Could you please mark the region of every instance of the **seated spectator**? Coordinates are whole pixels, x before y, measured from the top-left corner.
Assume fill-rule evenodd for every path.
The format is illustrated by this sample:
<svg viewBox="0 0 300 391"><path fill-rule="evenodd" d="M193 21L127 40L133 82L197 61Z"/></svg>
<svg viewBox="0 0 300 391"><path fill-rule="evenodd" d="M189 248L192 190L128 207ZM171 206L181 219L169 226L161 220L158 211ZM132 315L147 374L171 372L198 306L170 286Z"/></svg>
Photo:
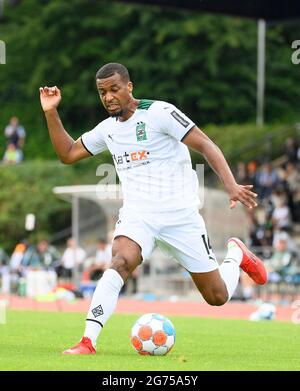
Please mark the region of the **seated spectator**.
<svg viewBox="0 0 300 391"><path fill-rule="evenodd" d="M25 140L26 134L24 127L19 124L19 119L16 117L12 117L10 120L9 124L7 125L5 129L4 134L7 140L7 144L12 144L14 145L16 149L20 149L21 150L23 149Z"/></svg>
<svg viewBox="0 0 300 391"><path fill-rule="evenodd" d="M3 157L3 164L17 164L21 162L23 158L23 156L21 150L17 149L14 144L10 143L8 145Z"/></svg>
<svg viewBox="0 0 300 391"><path fill-rule="evenodd" d="M252 226L250 232L250 243L251 247L255 248L256 253L263 258L269 258L272 246L273 234L272 223L270 219L269 220L265 210L261 208L257 208L253 215L253 219Z"/></svg>
<svg viewBox="0 0 300 391"><path fill-rule="evenodd" d="M278 283L283 280L284 280L288 273L288 268L291 264L293 258L293 254L288 250L287 245L287 241L284 239L279 239L274 250L274 252L270 260L264 262L268 271L268 281L271 283Z"/></svg>
<svg viewBox="0 0 300 391"><path fill-rule="evenodd" d="M287 206L287 202L284 196L282 196L278 201L278 205L276 205L273 211L272 215L272 219L274 227L274 229L282 229L289 230L291 225L291 219L289 207Z"/></svg>
<svg viewBox="0 0 300 391"><path fill-rule="evenodd" d="M54 247L49 245L46 240L41 240L36 247L34 246L29 246L24 255L23 262L27 266L26 275L26 296L33 298L49 293L56 287L57 281L57 275L54 269L60 259L60 255Z"/></svg>
<svg viewBox="0 0 300 391"><path fill-rule="evenodd" d="M268 163L264 163L257 173L256 181L257 185L257 190L259 199L262 201L270 196L274 188L278 183L279 179L275 170L270 162L266 162Z"/></svg>
<svg viewBox="0 0 300 391"><path fill-rule="evenodd" d="M42 265L41 260L38 254L37 250L35 246L29 243L28 243L22 259L21 264L26 271L31 270L40 270L42 269Z"/></svg>
<svg viewBox="0 0 300 391"><path fill-rule="evenodd" d="M297 254L299 253L299 249L298 249L297 245L293 239L287 231L283 229L276 229L274 230L273 241L273 247L276 248L280 240L284 240L286 243L288 251L289 251L296 255Z"/></svg>
<svg viewBox="0 0 300 391"><path fill-rule="evenodd" d="M53 246L49 244L47 240L44 239L39 242L37 246L37 253L40 259L40 263L41 263L43 269L48 270L55 269L55 268L59 263L61 256L57 249Z"/></svg>

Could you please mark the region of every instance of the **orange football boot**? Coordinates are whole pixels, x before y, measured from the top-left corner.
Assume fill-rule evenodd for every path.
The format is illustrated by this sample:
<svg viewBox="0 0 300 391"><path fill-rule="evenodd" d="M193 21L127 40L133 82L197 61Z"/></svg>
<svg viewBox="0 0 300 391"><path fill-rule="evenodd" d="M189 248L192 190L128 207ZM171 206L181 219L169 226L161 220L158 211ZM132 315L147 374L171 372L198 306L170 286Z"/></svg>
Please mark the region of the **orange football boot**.
<svg viewBox="0 0 300 391"><path fill-rule="evenodd" d="M235 242L240 249L241 249L243 253L243 257L240 266L243 271L246 272L253 281L260 285L264 285L267 281L267 272L264 265L262 260L252 253L240 239L234 237L229 239L227 243L231 241Z"/></svg>
<svg viewBox="0 0 300 391"><path fill-rule="evenodd" d="M91 341L90 338L86 337L82 337L81 341L76 345L75 346L64 351L63 350L63 354L71 354L75 355L84 354L94 354L97 352L96 351L93 346Z"/></svg>

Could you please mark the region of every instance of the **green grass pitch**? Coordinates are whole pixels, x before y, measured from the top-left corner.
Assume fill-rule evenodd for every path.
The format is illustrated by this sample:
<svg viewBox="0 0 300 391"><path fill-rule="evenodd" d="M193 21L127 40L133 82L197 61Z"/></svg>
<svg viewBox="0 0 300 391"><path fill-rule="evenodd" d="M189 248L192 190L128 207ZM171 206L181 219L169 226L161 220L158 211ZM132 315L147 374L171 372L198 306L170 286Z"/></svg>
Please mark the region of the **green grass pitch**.
<svg viewBox="0 0 300 391"><path fill-rule="evenodd" d="M142 370L147 371L184 370L300 370L300 325L286 322L252 322L245 320L210 319L197 317L169 316L175 327L177 336L174 348L168 355L159 357L138 355L130 345L129 333L134 322L140 315L126 315L116 314L109 320L99 338L96 355L84 356L65 356L61 354L63 350L72 346L79 340L84 328L84 314L78 313L58 313L27 311L16 311L8 310L6 324L0 324L0 370L94 370L99 371L118 370L123 371Z"/></svg>

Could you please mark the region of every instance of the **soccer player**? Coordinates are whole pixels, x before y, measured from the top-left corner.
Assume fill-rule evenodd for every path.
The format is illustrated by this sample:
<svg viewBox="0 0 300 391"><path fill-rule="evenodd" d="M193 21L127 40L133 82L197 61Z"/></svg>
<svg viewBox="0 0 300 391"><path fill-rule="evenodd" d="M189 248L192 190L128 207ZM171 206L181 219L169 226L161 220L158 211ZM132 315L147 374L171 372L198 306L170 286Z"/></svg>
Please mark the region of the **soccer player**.
<svg viewBox="0 0 300 391"><path fill-rule="evenodd" d="M63 353L68 354L95 354L97 337L115 309L120 291L124 283L139 264L150 255L156 244L164 246L190 274L195 284L208 304L216 306L224 305L231 297L237 286L241 268L258 284L264 284L268 278L261 260L247 249L243 242L237 238L230 238L227 242L227 255L220 267L209 243L204 221L198 211L198 183L196 175L192 168L188 147L200 152L220 178L230 199L230 208L234 208L239 201L250 209L257 207L256 194L252 192L252 185L238 185L220 149L183 113L172 104L166 102L133 98L133 85L126 67L117 63L107 63L96 73L96 84L101 101L110 116L75 141L64 128L57 111L61 98L61 91L56 87L40 87L41 104L45 114L51 140L58 156L63 163L70 164L85 158L96 155L107 149L111 152L118 175L122 184L124 202L120 212L114 235L111 264L97 284L87 315L85 331L82 338L78 344Z"/></svg>

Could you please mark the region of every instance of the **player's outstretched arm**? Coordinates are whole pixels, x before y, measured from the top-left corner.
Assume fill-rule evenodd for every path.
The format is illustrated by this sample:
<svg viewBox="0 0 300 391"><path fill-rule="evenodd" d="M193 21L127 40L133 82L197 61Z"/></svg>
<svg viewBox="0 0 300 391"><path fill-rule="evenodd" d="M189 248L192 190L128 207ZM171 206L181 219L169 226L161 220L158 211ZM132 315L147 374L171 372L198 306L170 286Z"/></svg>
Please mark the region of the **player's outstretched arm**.
<svg viewBox="0 0 300 391"><path fill-rule="evenodd" d="M56 86L54 87L42 87L39 89L40 93L40 100L46 119L50 137L55 150L60 160L67 165L87 157L91 156L82 144L80 139L74 141L72 137L68 134L64 128L57 111L57 108L61 100L61 92Z"/></svg>
<svg viewBox="0 0 300 391"><path fill-rule="evenodd" d="M223 183L225 188L229 195L230 201L230 208L235 208L238 201L242 203L250 209L257 206L256 198L257 194L251 191L254 185L241 185L237 184L228 164L222 152L219 148L206 134L201 131L198 127L194 126L194 128L188 133L183 142L188 146L194 150L201 153L205 158L214 171L215 171Z"/></svg>

